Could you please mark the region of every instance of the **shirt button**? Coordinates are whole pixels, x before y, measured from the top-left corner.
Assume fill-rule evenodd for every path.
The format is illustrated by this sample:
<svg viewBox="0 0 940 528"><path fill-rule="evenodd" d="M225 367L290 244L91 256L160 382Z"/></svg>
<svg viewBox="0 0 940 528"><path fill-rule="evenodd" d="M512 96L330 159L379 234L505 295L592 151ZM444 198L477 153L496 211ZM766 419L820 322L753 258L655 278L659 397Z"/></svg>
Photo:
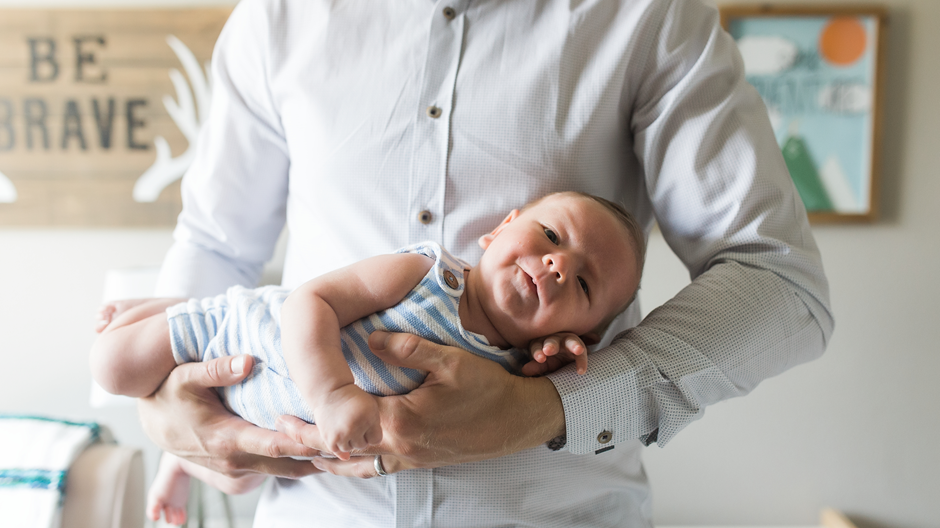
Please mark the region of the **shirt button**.
<svg viewBox="0 0 940 528"><path fill-rule="evenodd" d="M426 111L428 116L434 119L439 118L442 114L442 109L434 105L427 107Z"/></svg>
<svg viewBox="0 0 940 528"><path fill-rule="evenodd" d="M443 275L445 281L449 287L456 290L458 287L458 283L457 279L453 273L448 270L444 270Z"/></svg>
<svg viewBox="0 0 940 528"><path fill-rule="evenodd" d="M425 210L418 213L418 219L422 224L427 225L431 223L433 219L433 214L429 211Z"/></svg>
<svg viewBox="0 0 940 528"><path fill-rule="evenodd" d="M456 12L453 8L449 7L445 7L443 10L443 16L449 20L453 20L456 16Z"/></svg>
<svg viewBox="0 0 940 528"><path fill-rule="evenodd" d="M608 431L603 431L598 435L597 440L599 443L604 444L609 443L612 439L612 432Z"/></svg>

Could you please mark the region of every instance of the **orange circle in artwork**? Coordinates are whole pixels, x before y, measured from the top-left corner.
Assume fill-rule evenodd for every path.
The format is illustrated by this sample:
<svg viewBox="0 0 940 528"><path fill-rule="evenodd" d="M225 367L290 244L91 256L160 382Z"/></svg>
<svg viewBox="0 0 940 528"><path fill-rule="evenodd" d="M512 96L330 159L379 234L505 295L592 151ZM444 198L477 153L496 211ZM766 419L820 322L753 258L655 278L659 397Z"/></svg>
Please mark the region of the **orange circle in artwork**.
<svg viewBox="0 0 940 528"><path fill-rule="evenodd" d="M819 40L819 49L822 56L829 62L838 66L848 66L855 62L864 54L866 46L866 30L860 21L853 17L836 17L831 19L821 32Z"/></svg>

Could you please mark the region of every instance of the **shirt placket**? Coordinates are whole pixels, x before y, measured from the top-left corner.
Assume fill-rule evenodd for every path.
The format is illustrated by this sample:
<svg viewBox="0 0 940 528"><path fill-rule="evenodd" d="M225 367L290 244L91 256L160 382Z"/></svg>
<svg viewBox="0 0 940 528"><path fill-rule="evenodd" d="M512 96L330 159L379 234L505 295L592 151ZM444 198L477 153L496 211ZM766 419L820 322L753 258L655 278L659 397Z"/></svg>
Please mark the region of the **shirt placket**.
<svg viewBox="0 0 940 528"><path fill-rule="evenodd" d="M409 229L409 243L431 240L443 243L443 220L446 173L453 97L464 36L464 16L467 0L435 2L431 16L426 59L420 86L412 155L412 171L410 176ZM392 490L395 498L397 527L431 527L433 517L433 469L407 470L394 475Z"/></svg>
<svg viewBox="0 0 940 528"><path fill-rule="evenodd" d="M436 1L431 16L426 59L420 85L421 92L418 99L411 165L409 204L409 243L416 243L427 240L443 243L443 221L446 174L454 91L464 37L464 14L467 0Z"/></svg>

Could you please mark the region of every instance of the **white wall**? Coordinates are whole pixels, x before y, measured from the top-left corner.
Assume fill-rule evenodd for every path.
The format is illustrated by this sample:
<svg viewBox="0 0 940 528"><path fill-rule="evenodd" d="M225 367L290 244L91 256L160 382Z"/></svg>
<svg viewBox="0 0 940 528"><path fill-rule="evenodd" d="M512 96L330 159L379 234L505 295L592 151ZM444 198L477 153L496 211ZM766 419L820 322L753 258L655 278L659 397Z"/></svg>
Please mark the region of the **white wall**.
<svg viewBox="0 0 940 528"><path fill-rule="evenodd" d="M647 449L647 466L654 485L657 522L665 524L811 524L823 505L841 508L864 528L929 528L940 524L940 385L935 378L940 369L940 290L934 278L940 258L940 179L936 141L940 136L938 90L940 83L940 3L935 0L888 0L891 16L882 197L883 219L872 226L819 226L814 228L830 278L837 325L828 353L821 359L766 382L745 398L716 405L665 448ZM171 242L170 230L49 230L0 228L0 331L4 372L0 386L0 412L27 412L101 421L113 427L121 441L148 449L148 471L152 474L157 452L141 432L133 409L92 410L88 405L87 351L93 341L92 316L101 298L105 270L112 268L158 264ZM647 309L663 301L689 280L659 236L654 234L641 297ZM68 6L183 5L191 2L0 0L0 7L49 5Z"/></svg>
<svg viewBox="0 0 940 528"><path fill-rule="evenodd" d="M810 523L826 505L840 508L861 526L884 528L923 528L940 526L940 311L940 288L936 279L940 257L940 157L936 140L940 137L940 59L940 3L935 0L882 1L890 10L882 187L882 220L874 225L846 226L818 226L814 228L831 284L836 329L827 353L820 359L762 384L748 397L717 404L666 447L647 449L646 462L654 488L656 519L664 523ZM653 237L641 298L650 307L661 303L689 280L684 268L670 254L661 237Z"/></svg>

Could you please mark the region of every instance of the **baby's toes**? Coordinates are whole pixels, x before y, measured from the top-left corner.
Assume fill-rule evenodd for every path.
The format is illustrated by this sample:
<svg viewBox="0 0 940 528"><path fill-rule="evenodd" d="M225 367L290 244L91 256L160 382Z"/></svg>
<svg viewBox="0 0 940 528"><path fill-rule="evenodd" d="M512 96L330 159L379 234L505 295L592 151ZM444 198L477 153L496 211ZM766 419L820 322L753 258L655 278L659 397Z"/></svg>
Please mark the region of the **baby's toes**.
<svg viewBox="0 0 940 528"><path fill-rule="evenodd" d="M102 331L112 322L115 312L115 308L113 304L109 304L101 307L96 315L95 326L95 331L100 333Z"/></svg>
<svg viewBox="0 0 940 528"><path fill-rule="evenodd" d="M164 511L166 520L169 524L181 526L186 523L187 514L186 510L182 508L167 506Z"/></svg>

